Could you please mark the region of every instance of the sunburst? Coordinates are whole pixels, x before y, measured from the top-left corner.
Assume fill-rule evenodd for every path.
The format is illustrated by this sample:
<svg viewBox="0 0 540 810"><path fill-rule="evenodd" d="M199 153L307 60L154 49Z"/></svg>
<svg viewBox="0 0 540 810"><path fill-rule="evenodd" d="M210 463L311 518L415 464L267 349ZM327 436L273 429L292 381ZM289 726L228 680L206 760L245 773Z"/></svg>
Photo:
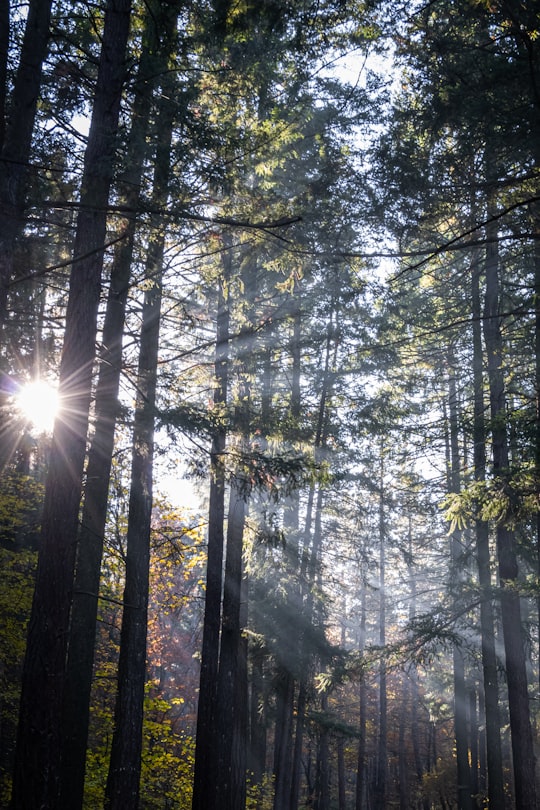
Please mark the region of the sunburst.
<svg viewBox="0 0 540 810"><path fill-rule="evenodd" d="M22 385L16 396L16 405L21 414L38 433L52 433L54 423L59 411L59 399L57 389L50 383L43 379L35 379Z"/></svg>

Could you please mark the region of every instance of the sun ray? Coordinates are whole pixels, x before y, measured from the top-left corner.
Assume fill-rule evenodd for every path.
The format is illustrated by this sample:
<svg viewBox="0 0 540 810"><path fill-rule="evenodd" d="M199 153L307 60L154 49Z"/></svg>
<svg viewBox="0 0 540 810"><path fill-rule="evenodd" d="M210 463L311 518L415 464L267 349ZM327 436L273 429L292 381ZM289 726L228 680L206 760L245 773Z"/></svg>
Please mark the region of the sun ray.
<svg viewBox="0 0 540 810"><path fill-rule="evenodd" d="M59 411L59 399L57 389L44 379L36 379L23 385L16 396L17 407L22 415L38 433L52 433L55 419Z"/></svg>

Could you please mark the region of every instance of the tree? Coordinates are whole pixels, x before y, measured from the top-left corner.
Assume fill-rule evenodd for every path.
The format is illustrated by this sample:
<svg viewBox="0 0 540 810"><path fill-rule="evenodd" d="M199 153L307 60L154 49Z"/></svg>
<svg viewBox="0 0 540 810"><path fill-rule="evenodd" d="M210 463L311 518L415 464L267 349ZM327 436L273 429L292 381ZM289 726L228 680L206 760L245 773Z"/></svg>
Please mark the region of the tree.
<svg viewBox="0 0 540 810"><path fill-rule="evenodd" d="M9 52L9 2L2 3L3 29L2 67L0 74L0 295L0 325L4 326L7 314L8 285L12 279L14 254L16 241L23 231L26 190L26 181L31 160L31 145L35 114L38 102L44 61L46 57L50 34L51 0L33 0L29 4L23 40L21 45L18 69L14 82L12 95L8 94L8 77L7 64ZM6 106L6 99L10 97L9 109Z"/></svg>
<svg viewBox="0 0 540 810"><path fill-rule="evenodd" d="M118 185L123 204L130 213L124 224L121 241L116 244L110 278L95 399L94 431L89 448L82 516L78 539L78 548L72 607L63 715L62 794L71 807L82 806L85 765L101 565L118 404L119 385L122 367L122 345L138 209L144 162L147 155L147 136L153 91L158 76L167 63L167 53L159 53L171 46L160 44L163 22L158 13L147 11L143 44L135 90L126 170Z"/></svg>
<svg viewBox="0 0 540 810"><path fill-rule="evenodd" d="M515 780L516 808L536 808L535 764L529 706L525 651L521 627L521 609L517 587L518 568L514 534L507 522L508 516L504 514L496 529L499 579L501 591L501 611L505 650L505 663L509 696L509 707ZM486 247L486 281L484 331L487 358L490 399L491 430L493 450L493 471L497 485L508 495L508 478L510 467L506 420L506 404L499 313L500 308L497 247L495 242Z"/></svg>
<svg viewBox="0 0 540 810"><path fill-rule="evenodd" d="M9 575L0 589L0 635L7 687L0 709L3 774L12 756L24 626L33 576L31 547L41 545L22 696L14 807L115 807L294 810L306 802L318 807L410 807L534 804L532 747L537 733L528 694L539 669L537 608L539 419L537 202L539 49L535 8L513 2L347 3L154 3L133 6L111 0L106 5L56 4L36 54L26 126L32 132L27 171L14 184L20 202L4 265L7 286L2 397L0 540ZM60 390L78 409L57 422L53 444L18 441L28 426L18 412L15 390L24 377L55 368L57 346L64 342ZM0 35L0 136L7 144L9 125L27 21L20 9L0 4L11 31ZM194 491L189 522L162 503L158 494L160 482L180 499L187 474ZM208 559L198 558L189 538L197 526ZM38 480L49 466L43 526ZM85 163L83 123L93 112ZM35 718L41 735L30 740Z"/></svg>
<svg viewBox="0 0 540 810"><path fill-rule="evenodd" d="M150 537L153 497L154 432L165 239L159 216L153 215L145 276L148 281L143 303L137 384L137 396L133 432L133 445L126 556L126 567L115 718L105 802L107 810L120 810L125 807L138 805L141 764L143 712L146 669L147 614L149 593ZM174 83L164 82L157 125L159 134L156 150L152 202L155 211L165 207L169 192L170 157L175 108L172 101Z"/></svg>
<svg viewBox="0 0 540 810"><path fill-rule="evenodd" d="M85 167L74 247L65 335L60 371L60 393L63 405L62 419L57 419L53 436L46 487L36 585L29 627L23 677L12 802L14 807L35 807L36 800L46 807L57 805L60 770L60 731L70 606L89 410L106 224L106 211L111 182L122 87L125 76L125 53L130 21L130 3L123 0L110 0L105 17L102 47L90 132L85 157Z"/></svg>
<svg viewBox="0 0 540 810"><path fill-rule="evenodd" d="M224 546L225 482L224 454L226 441L225 409L227 404L228 378L229 305L227 300L231 274L231 251L226 246L223 255L223 272L218 275L215 357L215 385L213 395L213 404L217 414L210 455L210 485L207 566L198 709L193 800L193 810L203 810L211 807L214 799L212 786L207 778L207 773L213 770L215 751L213 740L213 733L217 694L216 690L219 661L219 644L221 617L222 573Z"/></svg>

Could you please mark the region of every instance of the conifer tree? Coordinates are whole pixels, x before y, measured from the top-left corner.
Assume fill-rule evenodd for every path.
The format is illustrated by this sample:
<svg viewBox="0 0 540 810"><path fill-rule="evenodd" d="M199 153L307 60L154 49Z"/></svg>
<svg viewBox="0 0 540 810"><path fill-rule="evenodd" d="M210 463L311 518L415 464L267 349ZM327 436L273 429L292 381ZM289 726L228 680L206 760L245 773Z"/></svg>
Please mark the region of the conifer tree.
<svg viewBox="0 0 540 810"><path fill-rule="evenodd" d="M134 421L131 477L126 548L126 567L114 725L105 801L106 810L120 810L127 806L137 806L139 802L144 697L146 678L147 632L150 565L150 538L153 503L153 488L154 438L165 243L165 235L161 217L155 213L150 222L151 229L146 266L147 287L143 301L137 382L137 396ZM171 166L171 146L176 108L173 102L175 83L170 80L162 83L162 94L157 121L158 140L156 146L152 201L153 211L164 210L168 201Z"/></svg>
<svg viewBox="0 0 540 810"><path fill-rule="evenodd" d="M128 214L121 240L115 247L104 322L98 381L96 386L94 430L89 450L83 508L79 536L71 619L63 716L62 796L68 797L71 808L82 806L85 762L90 706L90 699L101 565L118 403L119 385L122 367L122 342L124 335L125 314L144 161L147 153L147 136L154 84L167 63L167 54L162 53L171 43L161 44L163 22L156 9L146 14L142 51L136 79L131 128L127 148L127 168L117 188Z"/></svg>
<svg viewBox="0 0 540 810"><path fill-rule="evenodd" d="M60 772L60 733L71 593L75 562L75 552L86 445L104 247L108 198L112 178L116 134L126 66L125 55L130 23L130 3L123 0L110 0L106 10L101 55L90 132L85 157L85 167L73 254L69 299L60 374L60 392L64 414L55 423L46 487L36 585L29 627L23 677L12 800L13 806L24 810L39 805L57 807Z"/></svg>
<svg viewBox="0 0 540 810"><path fill-rule="evenodd" d="M8 286L13 276L13 264L16 241L23 231L27 180L31 158L31 142L42 77L43 64L46 58L50 35L51 0L32 0L29 4L23 40L21 45L18 67L11 95L7 90L8 75L7 66L9 51L9 2L1 4L4 11L2 23L3 48L2 53L2 68L0 74L0 304L0 329L4 326L7 314Z"/></svg>

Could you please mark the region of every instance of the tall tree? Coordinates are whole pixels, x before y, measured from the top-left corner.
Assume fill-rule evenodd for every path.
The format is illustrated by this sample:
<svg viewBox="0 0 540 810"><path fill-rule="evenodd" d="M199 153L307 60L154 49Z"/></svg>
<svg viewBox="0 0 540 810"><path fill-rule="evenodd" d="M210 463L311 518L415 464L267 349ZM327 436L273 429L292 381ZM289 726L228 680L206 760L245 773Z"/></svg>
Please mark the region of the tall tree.
<svg viewBox="0 0 540 810"><path fill-rule="evenodd" d="M70 280L70 291L60 372L60 393L63 411L55 424L47 479L36 585L29 627L23 677L12 801L14 807L24 809L37 806L52 807L57 806L60 774L60 732L70 607L91 391L109 192L112 178L119 113L126 68L125 55L129 30L131 4L126 0L110 0L106 8L100 61L85 162Z"/></svg>
<svg viewBox="0 0 540 810"><path fill-rule="evenodd" d="M505 652L505 662L508 690L510 722L512 741L515 798L517 810L534 810L537 806L534 752L529 703L526 658L524 643L518 582L518 566L514 532L509 522L509 515L503 514L496 528L499 581L501 590L501 613ZM490 429L492 438L493 470L496 482L506 496L511 499L510 464L506 418L506 395L501 327L499 272L499 261L496 234L497 224L493 219L488 227L485 267L486 279L484 320L484 336L486 349L490 399Z"/></svg>
<svg viewBox="0 0 540 810"><path fill-rule="evenodd" d="M158 8L147 9L141 55L135 85L131 128L127 147L126 170L117 184L122 206L129 212L123 228L121 241L116 245L111 270L107 303L104 319L98 381L96 387L94 429L89 449L83 507L79 535L69 641L62 741L62 800L73 809L82 806L92 678L100 577L118 402L118 396L121 373L125 315L144 162L148 152L147 137L153 92L158 77L167 67L171 25L166 26ZM168 29L164 38L164 27Z"/></svg>
<svg viewBox="0 0 540 810"><path fill-rule="evenodd" d="M471 783L471 765L469 759L469 751L467 727L467 714L465 658L458 641L454 644L453 655L454 703L454 732L455 736L458 794L458 810L472 810L473 795ZM454 369L455 361L451 348L449 352L448 413L449 428L447 459L448 471L447 475L449 492L458 493L460 488L459 420L456 382ZM451 574L454 587L458 590L458 584L463 577L464 558L463 539L461 531L455 526L451 535ZM459 591L455 598L455 611L459 614Z"/></svg>
<svg viewBox="0 0 540 810"><path fill-rule="evenodd" d="M482 641L483 684L486 727L486 753L488 780L488 797L493 806L504 808L505 804L502 757L498 678L498 666L495 642L495 627L492 588L491 560L488 522L481 517L480 504L476 503L474 509L478 576L482 597L480 608L480 617ZM471 281L473 364L473 460L475 481L484 484L487 467L484 382L480 286L481 260L479 254L471 268Z"/></svg>
<svg viewBox="0 0 540 810"><path fill-rule="evenodd" d="M229 327L230 318L228 297L232 268L231 246L225 233L222 257L223 270L218 275L215 358L215 385L213 395L213 405L217 416L213 434L210 458L210 480L208 542L205 599L196 737L195 766L192 810L211 810L215 797L214 785L207 779L207 774L215 769L216 752L213 733L216 710L217 686L223 572L225 500L225 476L224 455L226 444L226 412L228 393L229 363Z"/></svg>
<svg viewBox="0 0 540 810"><path fill-rule="evenodd" d="M380 810L386 806L388 787L388 706L387 683L387 670L386 661L381 657L378 680L379 688L379 711L377 763L377 771L375 789L375 807ZM379 452L379 465L378 496L379 502L378 506L379 578L379 615L378 619L379 629L379 643L382 650L386 643L386 521L385 517L384 440L382 440Z"/></svg>
<svg viewBox="0 0 540 810"><path fill-rule="evenodd" d="M46 57L50 34L50 24L52 0L30 0L24 35L19 58L19 63L12 94L7 94L7 64L9 49L9 1L2 3L3 16L2 25L3 46L2 51L2 68L0 72L0 292L0 329L6 321L8 286L12 279L15 243L23 228L26 191L26 181L31 160L31 142L42 77L43 64ZM8 97L10 106L6 107Z"/></svg>
<svg viewBox="0 0 540 810"><path fill-rule="evenodd" d="M106 810L120 810L128 806L138 807L140 785L143 714L146 666L147 621L149 590L150 540L153 500L154 437L165 240L163 225L159 213L152 216L145 275L149 286L144 294L137 380L137 396L133 432L133 443L126 553L126 567L114 726L105 802ZM164 81L157 126L158 134L153 182L152 209L158 212L165 209L169 193L169 181L171 169L171 146L175 111L173 88L175 83Z"/></svg>

